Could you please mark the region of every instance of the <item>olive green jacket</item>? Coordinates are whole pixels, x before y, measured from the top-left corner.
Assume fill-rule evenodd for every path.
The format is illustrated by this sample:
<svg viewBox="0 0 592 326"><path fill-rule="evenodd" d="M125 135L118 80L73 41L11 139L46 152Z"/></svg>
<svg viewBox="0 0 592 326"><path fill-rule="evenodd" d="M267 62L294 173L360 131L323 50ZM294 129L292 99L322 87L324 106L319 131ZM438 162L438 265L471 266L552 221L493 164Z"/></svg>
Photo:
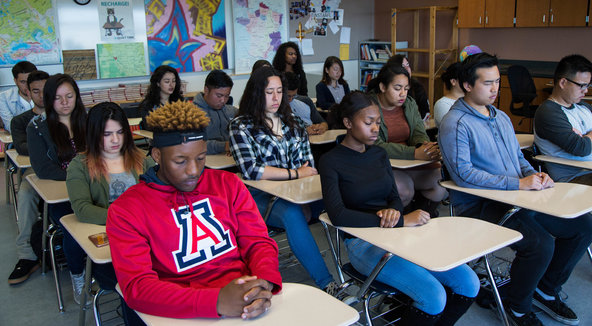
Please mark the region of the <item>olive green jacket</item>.
<svg viewBox="0 0 592 326"><path fill-rule="evenodd" d="M415 100L408 96L403 105L405 117L408 123L410 130L410 134L406 145L402 144L388 142L388 130L384 120L382 109L379 102L376 94L372 93L372 95L378 104L380 109L381 121L378 138L374 144L377 145L385 149L390 159L414 159L414 153L416 148L416 144L421 144L426 141L430 141L425 129L424 123L419 113Z"/></svg>
<svg viewBox="0 0 592 326"><path fill-rule="evenodd" d="M73 211L81 222L103 225L106 224L109 201L109 185L106 179L102 177L98 180L91 180L86 162L86 155L79 153L70 163L67 170L67 174L66 183L69 197ZM156 164L151 157L147 157L144 161L143 168L143 172ZM138 183L139 176L134 169L132 173Z"/></svg>

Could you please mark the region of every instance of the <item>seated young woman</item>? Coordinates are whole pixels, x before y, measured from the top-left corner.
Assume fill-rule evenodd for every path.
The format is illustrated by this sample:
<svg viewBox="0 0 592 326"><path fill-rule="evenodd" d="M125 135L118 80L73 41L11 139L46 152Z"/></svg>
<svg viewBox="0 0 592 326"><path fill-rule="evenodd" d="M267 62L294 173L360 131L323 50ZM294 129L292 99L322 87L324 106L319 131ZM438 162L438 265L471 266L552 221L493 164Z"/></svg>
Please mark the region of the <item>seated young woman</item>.
<svg viewBox="0 0 592 326"><path fill-rule="evenodd" d="M385 228L418 226L429 222L430 216L425 211L419 210L403 215L403 206L400 200L387 153L383 148L373 145L378 136L381 124L381 116L377 104L367 95L357 90L344 97L343 101L337 106L337 110L347 130L346 135L338 145L322 157L320 164L320 171L324 204L332 223L337 226L356 227L380 227ZM401 321L403 325L453 325L467 310L478 293L480 284L476 274L465 264L445 272L432 272L394 255L384 267L378 276L378 280L399 290L410 297L414 303L404 311ZM349 258L354 268L365 275L369 275L383 255L385 251L362 240L346 235L345 243Z"/></svg>
<svg viewBox="0 0 592 326"><path fill-rule="evenodd" d="M230 123L231 152L245 179L252 180L288 180L309 177L318 173L315 168L308 138L303 122L292 113L288 104L285 82L282 74L271 67L261 67L253 72L246 85L239 107L238 116ZM268 225L285 229L290 246L295 255L319 287L334 295L338 288L327 268L308 226L304 208L314 217L318 216L323 207L320 200L304 207L279 198L275 203L267 221ZM255 200L262 215L264 215L268 203L272 196L264 192L251 188L250 192Z"/></svg>
<svg viewBox="0 0 592 326"><path fill-rule="evenodd" d="M338 57L332 56L327 57L323 66L323 76L320 82L316 86L317 106L324 110L329 110L330 107L335 104L339 104L344 96L350 92L348 84L343 78L344 72L342 61Z"/></svg>
<svg viewBox="0 0 592 326"><path fill-rule="evenodd" d="M71 160L75 157L77 153L86 149L85 131L86 119L86 111L81 99L79 89L74 79L66 74L57 74L50 77L45 84L44 91L45 115L41 115L34 118L27 127L27 140L32 168L37 176L41 179L48 179L60 181L65 181L67 174L66 170ZM63 250L70 269L75 302L80 304L80 297L84 282L84 252L68 231L59 224L59 219L65 215L72 213L70 202L48 205L48 214L55 224L60 226L64 234L63 243Z"/></svg>
<svg viewBox="0 0 592 326"><path fill-rule="evenodd" d="M450 109L457 99L464 96L464 93L460 86L459 79L459 73L461 65L460 61L455 63L451 64L441 76L441 80L443 81L446 90L446 94L435 103L434 108L434 117L436 125L439 128L442 119Z"/></svg>
<svg viewBox="0 0 592 326"><path fill-rule="evenodd" d="M139 108L141 117L144 119L149 113L162 105L184 99L181 89L181 81L177 70L167 65L161 65L155 69L150 79L150 85L148 89L144 100L140 103ZM143 120L142 124L142 128L145 129L145 123Z"/></svg>
<svg viewBox="0 0 592 326"><path fill-rule="evenodd" d="M394 65L385 65L380 71L376 79L377 83L371 94L380 109L381 123L376 145L384 148L391 159L424 160L436 161L440 160L440 151L437 143L429 141L424 125L419 113L416 102L408 95L410 78L408 72L402 67ZM415 190L419 191L413 206L427 210L433 218L437 215L439 202L446 196L446 190L437 183L441 179L440 163L436 162L431 164L404 170L394 169L393 171L398 191L404 207L410 204L416 195Z"/></svg>

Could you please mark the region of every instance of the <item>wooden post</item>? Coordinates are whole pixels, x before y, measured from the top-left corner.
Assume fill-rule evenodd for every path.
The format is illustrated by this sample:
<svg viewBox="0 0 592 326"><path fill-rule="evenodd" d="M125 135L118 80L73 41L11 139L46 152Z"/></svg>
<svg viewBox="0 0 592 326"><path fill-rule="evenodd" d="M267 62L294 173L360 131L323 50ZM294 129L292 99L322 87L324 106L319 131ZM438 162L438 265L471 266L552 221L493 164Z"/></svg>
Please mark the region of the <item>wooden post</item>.
<svg viewBox="0 0 592 326"><path fill-rule="evenodd" d="M391 9L391 51L394 56L397 52L396 47L396 28L397 14L397 10L398 9L395 8Z"/></svg>

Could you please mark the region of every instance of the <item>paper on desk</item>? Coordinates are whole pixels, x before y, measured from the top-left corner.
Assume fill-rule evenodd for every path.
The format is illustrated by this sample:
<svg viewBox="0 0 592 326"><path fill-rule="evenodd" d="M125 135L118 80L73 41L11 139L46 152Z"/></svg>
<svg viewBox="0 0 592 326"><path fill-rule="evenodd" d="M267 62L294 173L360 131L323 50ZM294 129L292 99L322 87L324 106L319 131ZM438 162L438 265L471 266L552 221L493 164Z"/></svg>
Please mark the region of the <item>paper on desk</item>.
<svg viewBox="0 0 592 326"><path fill-rule="evenodd" d="M339 28L336 22L334 21L336 20L331 20L331 21L328 25L330 28L333 34L336 34L339 30Z"/></svg>
<svg viewBox="0 0 592 326"><path fill-rule="evenodd" d="M341 29L340 42L342 44L350 44L350 39L351 29L352 28L343 26Z"/></svg>
<svg viewBox="0 0 592 326"><path fill-rule="evenodd" d="M303 55L314 55L314 52L312 39L303 39L302 42L302 51Z"/></svg>

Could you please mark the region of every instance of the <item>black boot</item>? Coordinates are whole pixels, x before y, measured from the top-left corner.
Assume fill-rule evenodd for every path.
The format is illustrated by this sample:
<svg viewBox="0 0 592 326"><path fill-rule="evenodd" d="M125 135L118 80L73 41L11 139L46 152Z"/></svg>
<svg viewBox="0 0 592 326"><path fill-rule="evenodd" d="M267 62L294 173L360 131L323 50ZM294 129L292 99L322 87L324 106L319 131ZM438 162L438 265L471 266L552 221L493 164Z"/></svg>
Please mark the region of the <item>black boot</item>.
<svg viewBox="0 0 592 326"><path fill-rule="evenodd" d="M434 324L438 326L443 326L454 325L459 318L467 311L475 299L447 291L447 300L445 308L441 315L441 318Z"/></svg>
<svg viewBox="0 0 592 326"><path fill-rule="evenodd" d="M408 305L402 315L399 326L419 326L417 325L426 326L430 326L434 325L440 318L441 314L433 315L428 314L410 305Z"/></svg>

